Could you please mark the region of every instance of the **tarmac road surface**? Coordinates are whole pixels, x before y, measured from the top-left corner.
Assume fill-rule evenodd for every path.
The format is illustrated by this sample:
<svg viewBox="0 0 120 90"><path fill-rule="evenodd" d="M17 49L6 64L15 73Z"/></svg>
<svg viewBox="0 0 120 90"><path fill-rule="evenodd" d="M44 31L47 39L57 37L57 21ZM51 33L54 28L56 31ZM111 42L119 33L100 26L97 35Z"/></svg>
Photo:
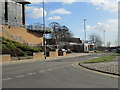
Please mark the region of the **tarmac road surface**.
<svg viewBox="0 0 120 90"><path fill-rule="evenodd" d="M37 61L30 63L24 63L3 65L2 68L2 83L3 88L118 88L118 78L107 75L103 75L101 74L95 73L78 68L76 68L75 63L77 62L81 62L85 60L102 56L109 54L109 53L103 53L99 54L95 54L84 56L75 57L71 58L64 58L56 60L44 61Z"/></svg>

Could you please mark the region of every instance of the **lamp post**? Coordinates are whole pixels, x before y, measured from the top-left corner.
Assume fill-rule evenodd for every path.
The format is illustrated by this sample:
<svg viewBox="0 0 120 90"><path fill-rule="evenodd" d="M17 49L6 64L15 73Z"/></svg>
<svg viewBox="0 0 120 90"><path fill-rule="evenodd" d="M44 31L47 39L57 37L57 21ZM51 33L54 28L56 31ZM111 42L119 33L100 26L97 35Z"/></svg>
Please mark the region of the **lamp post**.
<svg viewBox="0 0 120 90"><path fill-rule="evenodd" d="M103 30L104 38L104 51L105 49L105 32L107 31Z"/></svg>
<svg viewBox="0 0 120 90"><path fill-rule="evenodd" d="M46 43L45 30L45 17L44 8L45 10L44 4L44 0L43 1L43 25L44 37L44 57L46 60Z"/></svg>
<svg viewBox="0 0 120 90"><path fill-rule="evenodd" d="M86 40L86 20L88 19L84 19L84 41L85 39L84 44Z"/></svg>

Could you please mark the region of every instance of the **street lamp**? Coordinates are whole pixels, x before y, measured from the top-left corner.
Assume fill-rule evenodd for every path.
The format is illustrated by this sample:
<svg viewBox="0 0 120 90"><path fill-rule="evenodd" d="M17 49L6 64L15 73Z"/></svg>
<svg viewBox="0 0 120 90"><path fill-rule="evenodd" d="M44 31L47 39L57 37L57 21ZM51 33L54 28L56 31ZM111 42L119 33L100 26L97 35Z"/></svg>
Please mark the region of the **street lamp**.
<svg viewBox="0 0 120 90"><path fill-rule="evenodd" d="M86 41L86 20L88 19L84 19L84 37L85 41L84 42Z"/></svg>
<svg viewBox="0 0 120 90"><path fill-rule="evenodd" d="M104 51L105 49L105 32L107 31L103 30L104 38Z"/></svg>
<svg viewBox="0 0 120 90"><path fill-rule="evenodd" d="M46 60L46 43L45 30L45 18L44 7L45 9L44 4L44 0L43 1L43 25L44 37L44 57Z"/></svg>

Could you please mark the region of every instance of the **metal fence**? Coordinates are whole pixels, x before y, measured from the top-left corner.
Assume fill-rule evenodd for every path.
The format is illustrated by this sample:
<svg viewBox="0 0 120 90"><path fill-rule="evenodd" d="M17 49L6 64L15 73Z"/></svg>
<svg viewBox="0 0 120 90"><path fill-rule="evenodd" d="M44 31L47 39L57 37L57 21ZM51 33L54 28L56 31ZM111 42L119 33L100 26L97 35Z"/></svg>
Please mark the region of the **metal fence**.
<svg viewBox="0 0 120 90"><path fill-rule="evenodd" d="M27 25L24 25L21 23L11 21L7 21L0 18L0 25L5 25L17 27L27 28Z"/></svg>
<svg viewBox="0 0 120 90"><path fill-rule="evenodd" d="M37 31L44 32L43 26L35 25L24 25L21 23L11 21L7 21L3 19L0 18L0 25L6 25L10 26L17 27L27 28L28 30ZM48 33L52 32L53 32L53 31L52 27L45 27L45 32L50 32Z"/></svg>

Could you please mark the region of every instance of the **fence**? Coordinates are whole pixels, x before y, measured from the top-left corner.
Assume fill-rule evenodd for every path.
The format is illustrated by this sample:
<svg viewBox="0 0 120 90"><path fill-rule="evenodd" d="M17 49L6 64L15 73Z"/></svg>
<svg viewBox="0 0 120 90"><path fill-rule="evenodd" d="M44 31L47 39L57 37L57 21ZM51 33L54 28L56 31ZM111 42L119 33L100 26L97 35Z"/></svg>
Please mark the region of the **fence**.
<svg viewBox="0 0 120 90"><path fill-rule="evenodd" d="M7 21L0 18L0 25L5 25L17 27L27 28L27 25L24 25L21 23L11 21Z"/></svg>

